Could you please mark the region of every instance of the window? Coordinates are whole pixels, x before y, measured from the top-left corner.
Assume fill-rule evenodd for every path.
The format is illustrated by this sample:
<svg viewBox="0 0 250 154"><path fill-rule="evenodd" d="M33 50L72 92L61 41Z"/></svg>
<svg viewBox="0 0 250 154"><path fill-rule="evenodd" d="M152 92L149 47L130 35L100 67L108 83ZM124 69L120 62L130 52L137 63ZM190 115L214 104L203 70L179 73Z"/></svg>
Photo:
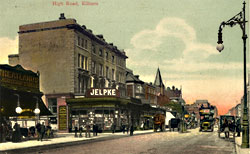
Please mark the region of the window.
<svg viewBox="0 0 250 154"><path fill-rule="evenodd" d="M81 47L84 47L84 39L81 39Z"/></svg>
<svg viewBox="0 0 250 154"><path fill-rule="evenodd" d="M85 70L88 70L88 59L89 58L85 57Z"/></svg>
<svg viewBox="0 0 250 154"><path fill-rule="evenodd" d="M81 56L82 55L78 54L78 67L82 66L81 65Z"/></svg>
<svg viewBox="0 0 250 154"><path fill-rule="evenodd" d="M79 77L79 81L78 92L81 93L85 93L86 89L86 84L85 86L86 83L84 79L80 78Z"/></svg>
<svg viewBox="0 0 250 154"><path fill-rule="evenodd" d="M48 107L50 111L54 114L58 113L57 112L57 98L48 98Z"/></svg>
<svg viewBox="0 0 250 154"><path fill-rule="evenodd" d="M88 41L86 39L85 41L85 49L87 49L87 45Z"/></svg>
<svg viewBox="0 0 250 154"><path fill-rule="evenodd" d="M84 61L85 59L84 58L86 57L82 56L81 57L81 68L84 68Z"/></svg>
<svg viewBox="0 0 250 154"><path fill-rule="evenodd" d="M103 54L103 50L101 49L99 49L99 56L103 57L102 56Z"/></svg>
<svg viewBox="0 0 250 154"><path fill-rule="evenodd" d="M94 61L92 61L92 73L96 74L96 62Z"/></svg>
<svg viewBox="0 0 250 154"><path fill-rule="evenodd" d="M109 67L106 66L106 78L109 78Z"/></svg>
<svg viewBox="0 0 250 154"><path fill-rule="evenodd" d="M112 80L115 80L115 71L116 70L112 69Z"/></svg>
<svg viewBox="0 0 250 154"><path fill-rule="evenodd" d="M95 53L96 53L96 49L94 44L92 44L92 52Z"/></svg>
<svg viewBox="0 0 250 154"><path fill-rule="evenodd" d="M105 56L106 60L108 60L108 53L107 51Z"/></svg>
<svg viewBox="0 0 250 154"><path fill-rule="evenodd" d="M77 45L80 46L80 37L78 35L78 40Z"/></svg>
<svg viewBox="0 0 250 154"><path fill-rule="evenodd" d="M102 76L103 76L103 65L101 63L99 66L99 75Z"/></svg>
<svg viewBox="0 0 250 154"><path fill-rule="evenodd" d="M132 97L133 97L133 86L131 85L127 85L127 96Z"/></svg>
<svg viewBox="0 0 250 154"><path fill-rule="evenodd" d="M114 55L112 55L112 63L114 63L114 59L115 59Z"/></svg>

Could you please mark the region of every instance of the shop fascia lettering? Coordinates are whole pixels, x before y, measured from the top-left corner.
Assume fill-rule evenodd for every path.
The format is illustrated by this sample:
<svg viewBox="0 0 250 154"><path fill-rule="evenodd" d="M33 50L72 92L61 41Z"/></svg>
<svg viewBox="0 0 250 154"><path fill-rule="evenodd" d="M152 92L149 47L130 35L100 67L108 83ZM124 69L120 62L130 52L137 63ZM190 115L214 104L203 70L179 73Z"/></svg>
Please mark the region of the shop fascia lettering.
<svg viewBox="0 0 250 154"><path fill-rule="evenodd" d="M90 95L93 96L116 96L116 89L93 89L90 91Z"/></svg>

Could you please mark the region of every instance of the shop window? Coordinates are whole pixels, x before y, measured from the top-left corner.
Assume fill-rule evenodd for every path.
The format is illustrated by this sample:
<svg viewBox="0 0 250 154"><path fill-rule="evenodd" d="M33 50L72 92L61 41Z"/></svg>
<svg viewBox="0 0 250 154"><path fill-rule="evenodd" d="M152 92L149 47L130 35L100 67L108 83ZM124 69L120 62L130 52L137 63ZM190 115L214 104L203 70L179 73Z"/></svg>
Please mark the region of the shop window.
<svg viewBox="0 0 250 154"><path fill-rule="evenodd" d="M53 114L57 114L57 98L48 98L48 108Z"/></svg>

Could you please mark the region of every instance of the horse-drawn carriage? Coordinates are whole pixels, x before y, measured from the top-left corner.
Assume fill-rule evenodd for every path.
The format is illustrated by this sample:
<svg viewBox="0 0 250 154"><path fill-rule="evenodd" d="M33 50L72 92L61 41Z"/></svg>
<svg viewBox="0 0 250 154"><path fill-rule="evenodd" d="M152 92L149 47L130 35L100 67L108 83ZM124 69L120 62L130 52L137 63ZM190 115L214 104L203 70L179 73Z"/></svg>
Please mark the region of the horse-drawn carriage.
<svg viewBox="0 0 250 154"><path fill-rule="evenodd" d="M180 126L181 120L179 118L173 118L169 120L169 129L170 131L174 131L175 129L176 128L177 128L179 132L180 128Z"/></svg>
<svg viewBox="0 0 250 154"><path fill-rule="evenodd" d="M221 133L225 133L225 138L229 138L231 133L233 136L233 138L235 138L236 128L236 120L234 116L224 115L222 116L220 116L219 125L218 132L218 136L219 138Z"/></svg>

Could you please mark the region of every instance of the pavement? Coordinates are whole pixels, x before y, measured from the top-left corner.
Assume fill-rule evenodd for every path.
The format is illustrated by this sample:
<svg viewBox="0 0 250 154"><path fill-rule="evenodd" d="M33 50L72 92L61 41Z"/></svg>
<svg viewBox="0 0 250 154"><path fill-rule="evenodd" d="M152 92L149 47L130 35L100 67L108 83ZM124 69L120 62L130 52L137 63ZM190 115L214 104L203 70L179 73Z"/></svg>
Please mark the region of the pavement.
<svg viewBox="0 0 250 154"><path fill-rule="evenodd" d="M241 136L239 137L236 136L235 139L235 143L236 153L239 154L250 154L250 149L248 148L241 148L242 138Z"/></svg>
<svg viewBox="0 0 250 154"><path fill-rule="evenodd" d="M67 146L80 144L98 141L104 141L102 140L112 139L116 138L129 136L130 135L126 133L124 134L121 132L117 132L113 134L111 133L99 133L98 136L93 136L93 133L91 133L91 137L90 138L86 138L84 133L83 132L83 137L74 137L74 133L57 133L55 138L44 139L43 141L37 141L36 139L24 141L17 143L10 142L0 143L0 153L6 153L4 154L15 153L28 153L34 151L39 151L39 149L58 148L62 146ZM142 130L144 131L137 130L139 131L134 131L134 135L153 133L153 130Z"/></svg>

